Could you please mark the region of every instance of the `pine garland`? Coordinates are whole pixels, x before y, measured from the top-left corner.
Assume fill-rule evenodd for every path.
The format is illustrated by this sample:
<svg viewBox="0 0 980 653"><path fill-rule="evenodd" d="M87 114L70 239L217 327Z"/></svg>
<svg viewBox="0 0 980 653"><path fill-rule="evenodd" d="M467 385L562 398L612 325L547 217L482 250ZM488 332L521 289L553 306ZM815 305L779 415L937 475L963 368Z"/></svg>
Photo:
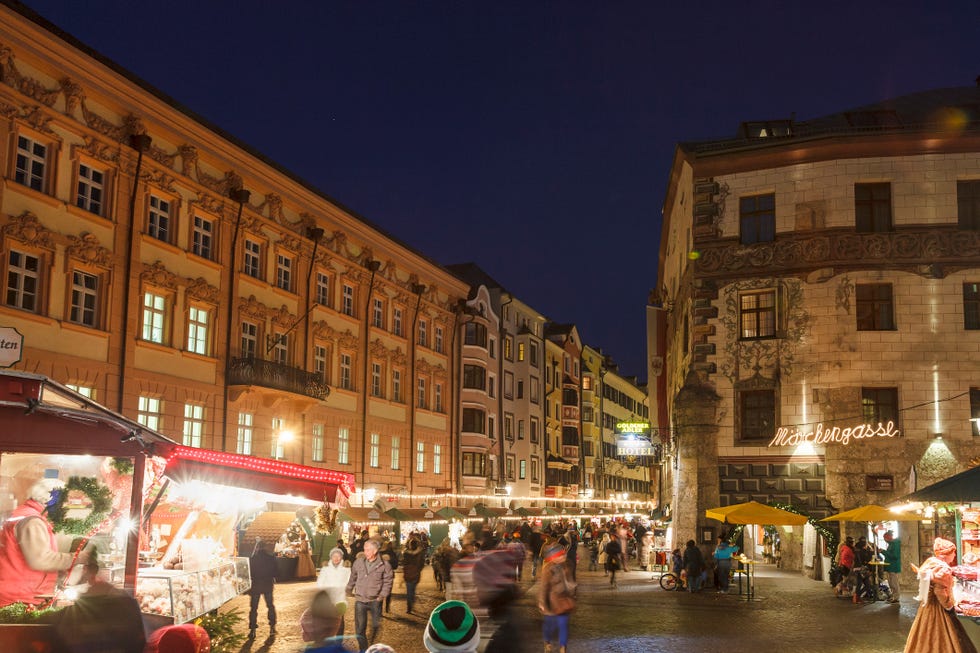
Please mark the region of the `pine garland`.
<svg viewBox="0 0 980 653"><path fill-rule="evenodd" d="M94 527L100 525L109 514L112 508L112 492L107 486L99 482L96 478L71 476L62 489L56 501L48 510L48 515L55 531L69 534L82 535L89 533ZM90 515L82 519L68 518L66 506L68 496L71 491L80 491L92 502Z"/></svg>
<svg viewBox="0 0 980 653"><path fill-rule="evenodd" d="M54 608L46 606L37 606L18 602L0 608L0 623L5 624L30 624L45 623L50 615L58 612L63 608Z"/></svg>

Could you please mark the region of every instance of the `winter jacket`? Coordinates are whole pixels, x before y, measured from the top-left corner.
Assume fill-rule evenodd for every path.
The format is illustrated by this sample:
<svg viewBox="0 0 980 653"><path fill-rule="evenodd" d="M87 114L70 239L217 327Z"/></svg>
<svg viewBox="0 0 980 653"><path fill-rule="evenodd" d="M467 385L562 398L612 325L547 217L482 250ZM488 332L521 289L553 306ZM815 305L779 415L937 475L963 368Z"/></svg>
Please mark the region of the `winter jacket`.
<svg viewBox="0 0 980 653"><path fill-rule="evenodd" d="M331 562L327 562L320 569L317 580L317 587L328 592L332 602L335 605L346 601L346 587L350 578L351 570L342 563L336 566Z"/></svg>
<svg viewBox="0 0 980 653"><path fill-rule="evenodd" d="M357 602L368 602L384 600L390 593L392 588L394 574L389 564L382 559L379 554L371 563L363 554L357 557L351 567L351 575L346 587L347 596L354 596Z"/></svg>

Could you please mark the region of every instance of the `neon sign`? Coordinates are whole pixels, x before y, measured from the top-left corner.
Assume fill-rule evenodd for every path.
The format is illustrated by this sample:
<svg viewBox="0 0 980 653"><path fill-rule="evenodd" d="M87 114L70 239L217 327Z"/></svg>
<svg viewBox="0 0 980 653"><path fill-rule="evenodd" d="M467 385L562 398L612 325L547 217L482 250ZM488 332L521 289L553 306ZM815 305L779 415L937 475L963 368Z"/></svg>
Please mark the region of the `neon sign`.
<svg viewBox="0 0 980 653"><path fill-rule="evenodd" d="M616 425L616 431L623 433L642 433L650 429L650 423L646 422L618 422Z"/></svg>
<svg viewBox="0 0 980 653"><path fill-rule="evenodd" d="M783 427L778 428L775 435L767 447L780 446L795 446L807 443L818 445L836 443L847 445L853 440L877 437L894 437L901 434L892 420L884 424L879 422L876 427L870 424L863 424L848 428L834 427L825 429L823 423L818 423L815 430L803 432L795 427L791 428Z"/></svg>

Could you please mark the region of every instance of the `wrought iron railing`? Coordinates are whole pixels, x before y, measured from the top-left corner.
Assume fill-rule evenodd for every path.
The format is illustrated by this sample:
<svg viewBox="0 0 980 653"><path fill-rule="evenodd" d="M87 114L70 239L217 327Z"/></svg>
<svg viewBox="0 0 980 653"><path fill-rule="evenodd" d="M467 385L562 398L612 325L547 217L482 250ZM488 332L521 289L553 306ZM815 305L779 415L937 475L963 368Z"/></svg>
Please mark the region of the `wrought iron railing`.
<svg viewBox="0 0 980 653"><path fill-rule="evenodd" d="M328 396L330 389L323 381L320 374L270 361L250 357L232 359L228 369L228 385L255 385L303 395L322 400Z"/></svg>

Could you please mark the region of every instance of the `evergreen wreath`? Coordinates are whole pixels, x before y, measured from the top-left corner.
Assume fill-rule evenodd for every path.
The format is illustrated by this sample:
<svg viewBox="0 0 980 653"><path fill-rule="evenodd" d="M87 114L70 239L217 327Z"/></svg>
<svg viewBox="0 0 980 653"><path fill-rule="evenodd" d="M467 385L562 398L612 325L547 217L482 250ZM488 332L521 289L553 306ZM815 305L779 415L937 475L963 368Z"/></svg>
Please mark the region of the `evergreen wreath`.
<svg viewBox="0 0 980 653"><path fill-rule="evenodd" d="M86 535L94 528L101 524L110 513L112 506L112 494L110 489L95 478L74 476L68 479L55 502L48 510L48 515L56 532L78 535ZM81 491L91 502L91 513L83 519L67 518L66 504L68 496L71 491Z"/></svg>

